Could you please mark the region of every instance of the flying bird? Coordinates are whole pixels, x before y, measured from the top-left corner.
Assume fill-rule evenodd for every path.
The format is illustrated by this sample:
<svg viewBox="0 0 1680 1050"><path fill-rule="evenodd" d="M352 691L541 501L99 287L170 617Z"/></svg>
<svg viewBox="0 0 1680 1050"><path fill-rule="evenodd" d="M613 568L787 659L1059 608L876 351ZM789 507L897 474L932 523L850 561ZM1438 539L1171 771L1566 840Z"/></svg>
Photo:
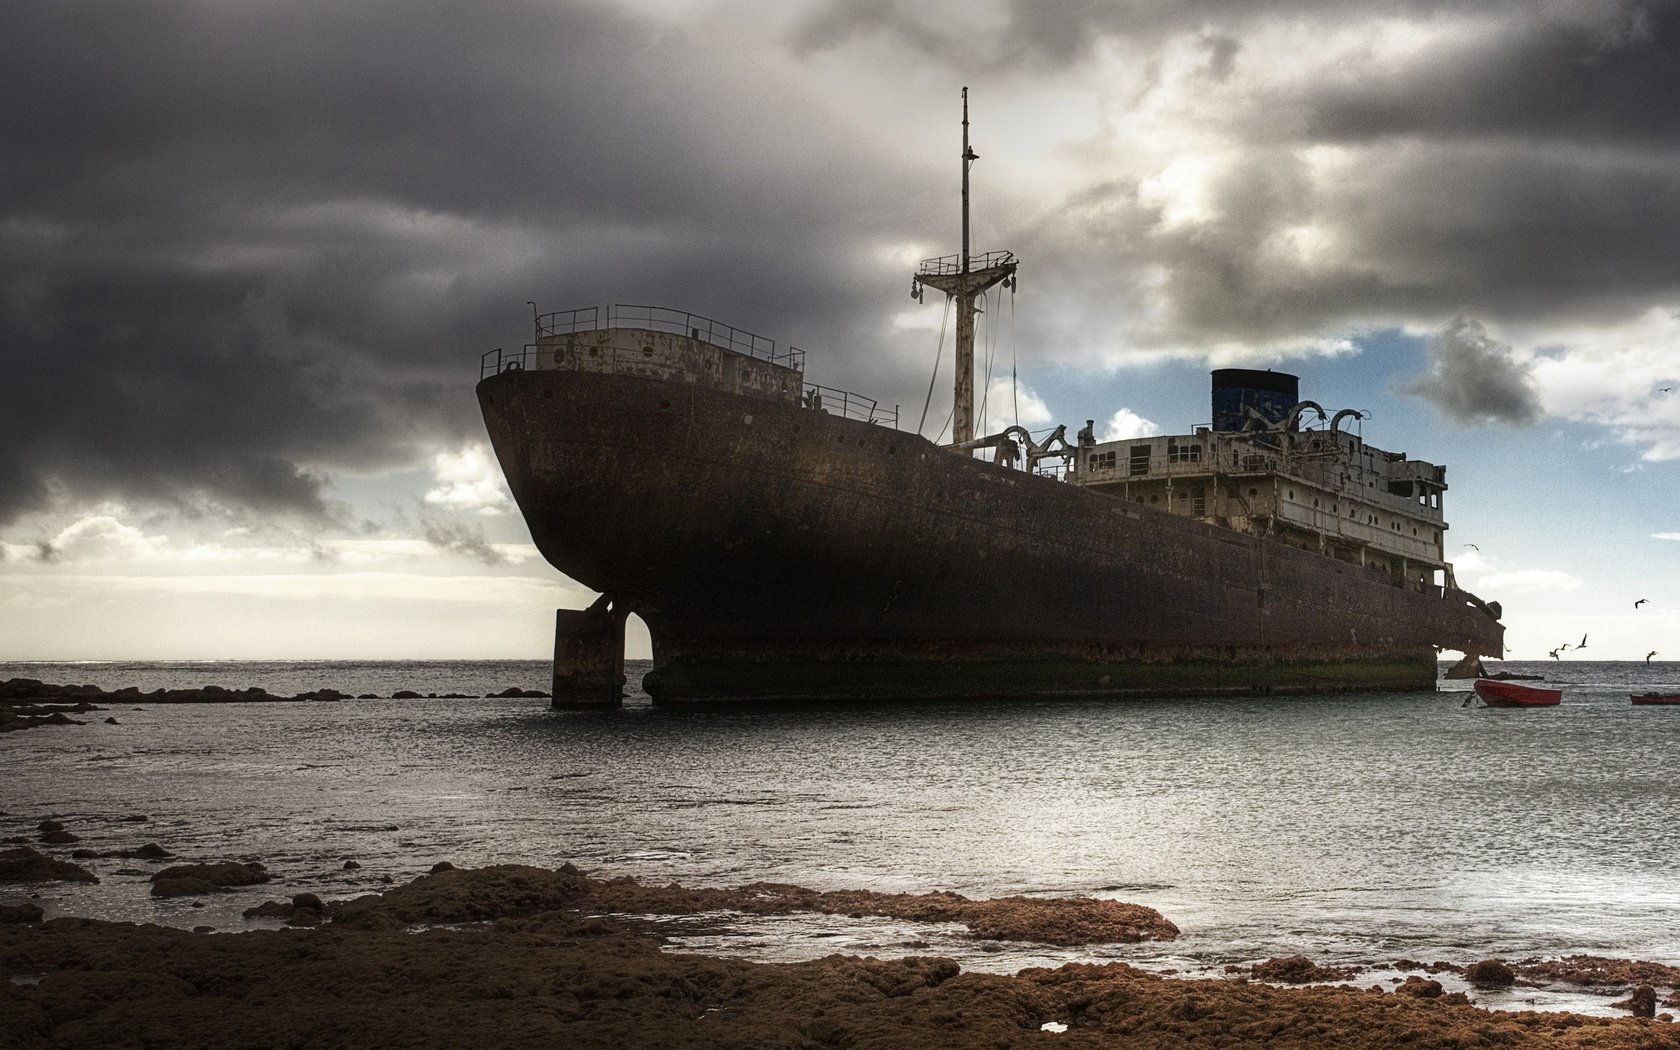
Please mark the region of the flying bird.
<svg viewBox="0 0 1680 1050"><path fill-rule="evenodd" d="M1587 645L1587 636L1588 635L1584 634L1582 640L1575 647L1577 650L1581 648L1585 648Z"/></svg>
<svg viewBox="0 0 1680 1050"><path fill-rule="evenodd" d="M1641 598L1643 599L1636 600L1633 604L1636 609L1640 606L1648 601L1648 599Z"/></svg>
<svg viewBox="0 0 1680 1050"><path fill-rule="evenodd" d="M1652 656L1657 655L1657 651L1653 650L1646 655L1645 660L1648 664Z"/></svg>
<svg viewBox="0 0 1680 1050"><path fill-rule="evenodd" d="M1475 550L1479 551L1479 547L1473 543L1466 543L1465 546Z"/></svg>
<svg viewBox="0 0 1680 1050"><path fill-rule="evenodd" d="M1560 659L1559 654L1559 649L1554 649L1549 652L1550 656L1554 659Z"/></svg>

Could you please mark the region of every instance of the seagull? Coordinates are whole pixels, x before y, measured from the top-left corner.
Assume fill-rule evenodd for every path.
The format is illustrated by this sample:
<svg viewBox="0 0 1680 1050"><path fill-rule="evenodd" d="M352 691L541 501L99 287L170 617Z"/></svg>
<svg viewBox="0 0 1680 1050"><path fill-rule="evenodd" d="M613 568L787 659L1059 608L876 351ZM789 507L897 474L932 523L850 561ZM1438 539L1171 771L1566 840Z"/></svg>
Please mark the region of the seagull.
<svg viewBox="0 0 1680 1050"><path fill-rule="evenodd" d="M1657 655L1657 651L1653 650L1646 655L1645 660L1648 664L1652 656Z"/></svg>
<svg viewBox="0 0 1680 1050"><path fill-rule="evenodd" d="M1479 547L1473 543L1466 543L1465 546L1475 550L1479 551Z"/></svg>
<svg viewBox="0 0 1680 1050"><path fill-rule="evenodd" d="M1577 650L1581 648L1585 648L1587 645L1587 636L1588 635L1584 634L1582 640L1575 647Z"/></svg>
<svg viewBox="0 0 1680 1050"><path fill-rule="evenodd" d="M1560 659L1559 654L1559 649L1554 649L1549 652L1550 656L1554 659Z"/></svg>
<svg viewBox="0 0 1680 1050"><path fill-rule="evenodd" d="M1648 599L1642 599L1636 600L1633 604L1636 609L1640 606L1648 601Z"/></svg>

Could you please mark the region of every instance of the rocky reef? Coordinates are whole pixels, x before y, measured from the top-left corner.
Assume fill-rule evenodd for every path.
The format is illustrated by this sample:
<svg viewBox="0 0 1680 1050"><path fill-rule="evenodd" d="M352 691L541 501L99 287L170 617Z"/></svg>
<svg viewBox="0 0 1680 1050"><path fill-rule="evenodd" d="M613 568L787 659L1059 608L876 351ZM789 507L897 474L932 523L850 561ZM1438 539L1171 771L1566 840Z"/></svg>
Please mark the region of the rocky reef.
<svg viewBox="0 0 1680 1050"><path fill-rule="evenodd" d="M329 903L308 892L263 908L311 927L211 935L161 927L68 918L0 922L0 1014L8 1019L0 1044L8 1048L147 1046L240 1048L286 1046L669 1048L844 1047L856 1050L921 1050L936 1047L1073 1047L1151 1050L1189 1046L1367 1048L1680 1048L1680 1029L1659 1020L1484 1011L1421 976L1392 992L1348 986L1285 988L1249 980L1184 980L1113 963L1026 969L1013 976L966 972L953 960L931 956L886 960L836 955L808 962L773 964L664 952L659 937L632 919L598 913L601 908L858 906L874 913L958 917L982 936L984 904L951 895L830 894L764 884L714 892L591 878L576 870L504 865L476 870L445 868L385 892ZM1168 928L1132 912L1069 923L1064 906L1020 911L1012 903L1008 928L1048 938L1074 930L1164 934ZM1292 975L1325 969L1290 959L1276 969Z"/></svg>

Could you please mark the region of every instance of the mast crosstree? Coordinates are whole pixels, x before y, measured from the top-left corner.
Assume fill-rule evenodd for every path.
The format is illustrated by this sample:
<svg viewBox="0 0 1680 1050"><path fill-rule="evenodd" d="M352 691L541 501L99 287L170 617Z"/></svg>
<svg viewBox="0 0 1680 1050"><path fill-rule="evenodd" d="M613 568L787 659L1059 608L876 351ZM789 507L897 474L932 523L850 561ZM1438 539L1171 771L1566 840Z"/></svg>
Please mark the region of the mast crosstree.
<svg viewBox="0 0 1680 1050"><path fill-rule="evenodd" d="M974 439L974 335L978 296L1000 282L1013 289L1017 262L1011 252L990 252L975 259L971 257L969 185L971 163L979 157L969 144L968 88L962 90L963 104L962 192L961 203L961 252L959 256L946 256L924 261L913 278L912 295L920 301L924 284L941 291L956 302L956 353L952 443L959 445Z"/></svg>

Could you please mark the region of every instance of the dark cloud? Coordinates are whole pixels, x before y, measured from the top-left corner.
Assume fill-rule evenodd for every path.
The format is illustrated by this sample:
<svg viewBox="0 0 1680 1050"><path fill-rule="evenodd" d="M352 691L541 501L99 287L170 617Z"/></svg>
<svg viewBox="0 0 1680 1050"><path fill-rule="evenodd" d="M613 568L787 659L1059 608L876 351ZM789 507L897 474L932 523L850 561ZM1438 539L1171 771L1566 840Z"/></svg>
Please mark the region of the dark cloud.
<svg viewBox="0 0 1680 1050"><path fill-rule="evenodd" d="M1680 128L1680 4L1661 2L1611 2L1493 21L1481 33L1470 33L1432 49L1384 76L1349 77L1332 81L1301 100L1305 107L1305 134L1313 139L1339 141L1399 136L1516 136L1527 140L1655 146L1666 152L1674 148Z"/></svg>
<svg viewBox="0 0 1680 1050"><path fill-rule="evenodd" d="M0 526L47 506L110 499L195 513L352 526L350 510L329 498L335 474L418 467L440 448L483 437L471 391L479 352L526 341L526 300L548 309L627 302L685 307L810 350L814 379L920 405L927 357L892 356L884 317L907 283L881 249L917 240L955 249L948 144L884 147L842 100L808 95L797 62L756 52L711 22L646 19L580 0L232 4L213 0L143 0L98 8L56 0L12 0L0 19L0 346L10 379L0 417ZM1213 218L1176 224L1143 185L1150 174L1122 117L1068 151L1108 158L1062 201L984 217L1022 260L1036 318L1023 311L1024 353L1090 354L1117 333L1141 348L1303 344L1374 324L1439 324L1461 312L1491 324L1624 317L1680 291L1680 158L1674 157L1676 4L1443 0L1186 0L1182 3L1010 0L958 26L900 0L811 4L791 42L808 52L884 35L999 89L1023 70L1045 77L1102 53L1149 72L1139 101L1219 161L1204 187ZM1281 23L1357 36L1377 13L1390 22L1458 17L1474 30L1368 70L1357 61L1295 73L1251 41ZM1200 49L1189 91L1158 57L1169 36ZM1326 177L1306 154L1326 143L1349 154L1343 170ZM901 69L859 66L858 77L903 77ZM1003 146L978 127L980 153Z"/></svg>
<svg viewBox="0 0 1680 1050"><path fill-rule="evenodd" d="M1507 423L1525 425L1537 422L1543 411L1528 368L1512 359L1510 348L1491 339L1481 324L1461 317L1431 338L1427 346L1430 373L1402 386L1402 392L1427 399L1444 418L1465 423Z"/></svg>
<svg viewBox="0 0 1680 1050"><path fill-rule="evenodd" d="M246 5L204 0L149 0L102 9L54 0L17 0L0 20L0 341L13 379L0 420L0 524L53 502L105 498L327 520L336 514L323 492L332 472L414 466L442 444L483 437L471 391L481 350L525 342L524 300L556 308L627 300L693 307L776 337L849 315L846 303L870 282L871 214L885 223L891 171L839 131L818 128L811 105L761 76L744 76L698 40L591 4L509 0L468 7L444 1Z"/></svg>
<svg viewBox="0 0 1680 1050"><path fill-rule="evenodd" d="M1170 34L1208 34L1213 74L1223 76L1237 39L1227 31L1242 31L1262 22L1330 18L1368 24L1372 18L1428 17L1456 11L1484 15L1501 10L1523 11L1534 6L1526 0L1239 0L1009 0L1001 5L1001 17L951 18L945 10L910 0L825 0L798 21L791 43L802 51L835 48L860 39L885 38L968 72L1040 72L1063 69L1088 59L1113 42L1151 47ZM1579 10L1588 11L1601 0L1578 0Z"/></svg>
<svg viewBox="0 0 1680 1050"><path fill-rule="evenodd" d="M433 517L421 520L421 532L426 541L441 550L474 558L488 565L498 565L506 559L487 540L482 529L458 523L446 522Z"/></svg>

